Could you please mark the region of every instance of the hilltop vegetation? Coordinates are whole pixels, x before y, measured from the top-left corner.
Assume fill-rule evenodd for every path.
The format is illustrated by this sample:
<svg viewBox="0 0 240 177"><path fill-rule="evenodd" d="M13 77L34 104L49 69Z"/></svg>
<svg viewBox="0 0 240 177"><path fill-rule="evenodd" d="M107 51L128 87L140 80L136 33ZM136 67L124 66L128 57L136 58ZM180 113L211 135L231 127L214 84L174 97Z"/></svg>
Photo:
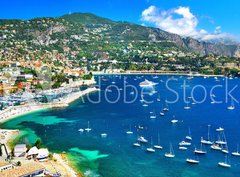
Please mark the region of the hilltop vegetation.
<svg viewBox="0 0 240 177"><path fill-rule="evenodd" d="M46 63L51 63L55 66L81 67L83 71L92 70L100 70L109 69L110 67L119 68L126 70L132 69L137 70L147 70L151 69L166 70L190 70L209 73L214 73L216 69L224 68L230 64L233 68L238 67L239 63L238 57L240 53L239 46L235 45L212 44L198 41L191 38L183 38L175 34L171 34L159 29L146 27L126 22L116 22L90 14L76 13L56 18L38 18L26 21L16 20L0 20L0 60L18 60L22 59L29 60L40 60ZM69 62L65 63L61 59L65 59ZM58 59L53 61L53 56Z"/></svg>

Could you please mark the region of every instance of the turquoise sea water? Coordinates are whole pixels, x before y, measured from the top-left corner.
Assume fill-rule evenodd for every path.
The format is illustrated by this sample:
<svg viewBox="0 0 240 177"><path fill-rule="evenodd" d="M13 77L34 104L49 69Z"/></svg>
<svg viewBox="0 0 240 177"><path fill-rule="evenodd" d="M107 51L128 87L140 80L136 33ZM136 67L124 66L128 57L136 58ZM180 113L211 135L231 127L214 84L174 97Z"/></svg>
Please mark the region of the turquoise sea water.
<svg viewBox="0 0 240 177"><path fill-rule="evenodd" d="M206 176L209 177L235 177L240 175L240 157L234 157L229 154L229 158L232 168L228 169L221 168L216 165L220 161L224 161L224 156L222 152L213 151L207 146L203 147L209 152L203 156L199 156L200 164L196 165L190 165L185 162L185 158L193 158L194 145L199 148L200 137L203 136L206 140L207 134L207 127L211 124L210 134L212 139L217 140L217 132L214 130L220 126L225 128L225 132L228 143L229 152L235 151L238 143L240 147L240 109L239 104L235 103L236 109L232 111L226 109L230 104L230 102L221 104L211 104L210 95L210 89L216 85L223 85L218 87L213 91L217 101L226 99L226 80L220 77L218 83L212 78L195 77L193 80L186 80L186 76L174 76L176 80L171 80L168 86L179 93L179 101L174 104L168 104L170 110L161 118L159 114L166 100L172 101L177 97L174 93L166 88L166 80L173 76L159 76L159 78L153 78L153 76L141 76L130 75L126 77L127 84L135 85L139 92L140 90L139 83L145 79L160 83L153 88L158 92L152 96L148 95L145 97L148 101L155 100L147 107L143 107L140 101L140 94L134 103L128 104L124 104L124 89L120 91L121 95L119 101L114 104L108 103L104 96L106 93L108 99L112 101L117 98L118 92L112 87L112 92L105 92L105 88L114 82L120 88L124 87L124 77L112 76L101 76L104 80L100 79L101 97L101 102L94 104L89 101L86 96L70 105L69 108L40 111L17 118L0 125L1 128L17 128L22 130L20 141L22 142L31 143L35 142L36 138L40 137L44 145L48 147L51 151L59 152L66 151L75 165L89 176L120 177L198 177ZM193 105L190 102L191 110L183 110L186 105L183 100L183 86L184 79L188 85L186 93L186 97L190 96L190 93L194 86L200 84L205 87L208 94L207 99L204 103ZM149 140L152 138L155 145L157 142L158 132L160 135L161 144L164 148L151 154L145 151L149 145L144 145L138 148L132 146L136 141L138 135L142 135ZM188 133L190 127L193 139L191 147L186 151L182 151L178 150L178 143L183 140ZM169 143L172 143L176 157L173 159L165 159L164 154L169 151ZM194 99L201 100L204 96L204 92L200 86L194 90ZM235 85L239 84L239 79L228 80L228 89L231 90ZM126 88L126 100L134 99L134 95L130 94L134 89ZM92 132L79 133L78 129L86 128L89 120ZM240 101L240 89L236 88L232 93ZM96 101L99 96L99 93L91 93L90 98ZM170 124L174 115L180 121L175 125ZM126 132L131 124L134 135L127 135ZM158 117L154 120L150 119L150 112L155 112ZM100 135L102 133L107 133L108 137L103 139ZM144 126L145 130L137 130L138 125ZM161 101L156 101L160 95ZM152 90L145 90L146 93Z"/></svg>

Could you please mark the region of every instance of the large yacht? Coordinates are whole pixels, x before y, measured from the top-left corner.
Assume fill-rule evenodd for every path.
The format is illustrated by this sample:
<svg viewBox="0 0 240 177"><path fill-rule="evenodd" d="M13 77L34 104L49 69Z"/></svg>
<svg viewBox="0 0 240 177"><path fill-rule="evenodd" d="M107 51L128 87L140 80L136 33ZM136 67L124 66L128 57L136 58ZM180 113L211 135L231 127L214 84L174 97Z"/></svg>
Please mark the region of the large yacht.
<svg viewBox="0 0 240 177"><path fill-rule="evenodd" d="M157 85L157 83L155 83L146 79L144 79L146 80L140 83L140 87L151 87Z"/></svg>

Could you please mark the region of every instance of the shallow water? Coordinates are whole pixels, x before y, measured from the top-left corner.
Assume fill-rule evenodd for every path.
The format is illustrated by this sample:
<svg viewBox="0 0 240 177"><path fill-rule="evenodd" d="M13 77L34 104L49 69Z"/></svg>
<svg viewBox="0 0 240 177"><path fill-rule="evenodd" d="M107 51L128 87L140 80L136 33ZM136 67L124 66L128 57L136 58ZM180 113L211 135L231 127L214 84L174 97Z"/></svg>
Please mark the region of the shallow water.
<svg viewBox="0 0 240 177"><path fill-rule="evenodd" d="M189 86L187 88L186 97L190 96L190 92L193 87L198 84L202 84L207 90L208 94L207 101L201 104L191 105L191 110L185 110L182 108L186 105L183 101L183 83L186 78L185 76L174 76L177 80L170 81L169 84L171 88L179 92L179 101L174 104L169 104L169 110L164 117L160 117L159 113L165 103L165 99L173 100L177 97L173 92L166 89L165 82L160 82L160 80L165 81L173 76L161 76L155 79L151 76L147 76L141 77L136 80L136 76L131 75L126 78L127 83L135 86L140 91L139 83L146 78L159 84L153 87L159 92L151 96L147 95L146 99L155 101L147 107L143 107L139 95L134 103L130 104L125 104L123 94L121 94L120 99L117 103L113 104L108 103L103 97L106 93L109 100L112 101L117 98L117 92L112 86L112 92L104 92L106 87L114 81L119 88L124 88L124 77L104 76L105 80L100 82L102 101L97 104L93 104L85 97L71 104L68 108L40 111L13 119L1 125L1 128L17 128L22 130L20 141L33 144L38 136L42 141L51 151L60 152L65 151L69 153L69 157L79 169L83 171L89 176L124 177L154 176L175 177L200 177L204 176L217 177L234 177L239 175L240 171L240 158L233 157L229 156L232 167L231 169L218 168L217 163L224 160L224 155L220 152L210 150L209 147L204 147L208 153L204 156L199 156L200 164L196 165L190 165L185 162L185 158L193 158L194 145L199 148L200 137L207 138L207 126L211 124L211 129L210 134L212 139L217 140L217 132L214 130L220 126L224 127L229 149L231 151L235 151L238 143L240 144L240 135L239 131L240 121L240 113L239 104L235 103L236 109L232 111L226 109L231 103L215 104L210 104L209 91L216 83L224 86L216 88L214 92L217 100L224 100L226 96L225 93L225 80L219 78L220 82L216 82L213 78L196 77L192 80L186 81ZM160 140L164 150L157 150L152 155L144 150L150 145L144 145L139 148L135 148L131 145L136 141L138 135L142 135L149 140L153 138L153 144L158 142L158 132L160 135ZM193 139L192 146L186 151L182 151L178 150L178 143L183 140L188 133L190 127ZM165 152L169 151L169 143L172 143L176 157L173 159L166 159L164 156ZM200 101L204 96L204 91L199 87L194 90L194 98ZM86 128L89 120L92 131L81 133L77 129ZM130 88L126 88L126 97L128 101L135 97L129 93L134 90ZM239 79L229 80L229 90L239 83ZM170 124L174 115L180 121L175 125ZM96 100L100 93L92 93L89 98ZM150 112L155 112L158 117L154 120L150 119ZM240 90L238 87L233 93L238 99L240 95ZM134 133L133 135L126 135L126 131L129 130L130 124ZM146 130L136 130L138 125L144 126ZM107 138L101 138L100 133L108 133ZM156 101L160 94L161 99L160 103ZM123 93L124 89L119 92ZM152 90L144 90L148 92Z"/></svg>

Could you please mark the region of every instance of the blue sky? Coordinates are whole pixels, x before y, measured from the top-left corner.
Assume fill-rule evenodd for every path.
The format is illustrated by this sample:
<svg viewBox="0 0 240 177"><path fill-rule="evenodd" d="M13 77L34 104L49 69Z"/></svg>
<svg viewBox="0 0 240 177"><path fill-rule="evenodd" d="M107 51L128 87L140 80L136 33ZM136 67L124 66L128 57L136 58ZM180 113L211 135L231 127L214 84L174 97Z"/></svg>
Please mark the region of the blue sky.
<svg viewBox="0 0 240 177"><path fill-rule="evenodd" d="M240 36L240 25L239 21L240 17L240 1L238 0L192 0L40 0L21 0L23 1L15 0L5 0L1 2L0 11L0 18L3 19L31 19L29 18L48 16L55 17L72 12L89 12L118 21L128 21L141 24L158 27L170 32L173 31L182 35L188 34L187 28L195 28L190 31L191 35L196 36L216 34L229 34L237 36ZM184 26L186 31L179 26L175 29L172 28L178 23L193 23L193 26ZM189 15L188 10L192 14L191 19L182 18L186 11ZM148 9L148 13L142 16L143 11ZM207 36L211 38L215 36ZM168 27L165 26L166 22ZM165 20L171 18L171 20ZM161 14L165 13L165 15Z"/></svg>

